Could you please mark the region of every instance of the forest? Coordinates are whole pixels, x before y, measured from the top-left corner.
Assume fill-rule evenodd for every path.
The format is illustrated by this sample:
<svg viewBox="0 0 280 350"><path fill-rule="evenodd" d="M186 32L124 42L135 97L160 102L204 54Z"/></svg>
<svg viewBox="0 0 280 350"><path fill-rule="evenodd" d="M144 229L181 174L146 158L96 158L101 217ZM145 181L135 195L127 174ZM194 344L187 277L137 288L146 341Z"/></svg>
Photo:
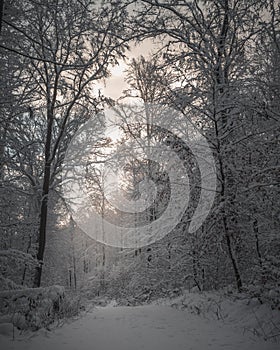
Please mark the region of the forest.
<svg viewBox="0 0 280 350"><path fill-rule="evenodd" d="M188 295L211 299L211 295L254 303L279 314L258 332L268 340L280 339L280 156L280 5L278 0L29 0L0 0L0 72L0 327L20 332L45 328L66 318L76 317L87 310L89 304L136 308L142 305L153 305L161 300L188 300ZM197 314L201 313L201 306L197 306Z"/></svg>

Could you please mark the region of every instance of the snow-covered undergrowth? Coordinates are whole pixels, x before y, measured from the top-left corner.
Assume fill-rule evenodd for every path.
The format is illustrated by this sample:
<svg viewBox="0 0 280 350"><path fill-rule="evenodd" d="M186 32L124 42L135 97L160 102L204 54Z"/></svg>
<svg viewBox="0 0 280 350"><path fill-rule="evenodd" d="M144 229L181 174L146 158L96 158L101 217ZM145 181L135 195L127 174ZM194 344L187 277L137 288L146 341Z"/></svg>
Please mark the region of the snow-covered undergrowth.
<svg viewBox="0 0 280 350"><path fill-rule="evenodd" d="M272 309L270 304L261 304L257 298L249 298L248 295L243 294L233 295L227 295L220 292L186 292L182 295L172 299L173 300L163 299L157 302L170 305L178 309L187 311L201 316L210 320L219 320L224 323L232 326L244 332L248 332L261 337L266 340L280 342L280 311L277 309Z"/></svg>
<svg viewBox="0 0 280 350"><path fill-rule="evenodd" d="M0 334L9 332L15 329L22 331L31 330L37 330L41 328L47 328L56 321L59 322L65 318L74 316L78 314L81 308L80 298L65 292L64 287L58 286L52 286L44 288L35 288L15 290L0 291Z"/></svg>

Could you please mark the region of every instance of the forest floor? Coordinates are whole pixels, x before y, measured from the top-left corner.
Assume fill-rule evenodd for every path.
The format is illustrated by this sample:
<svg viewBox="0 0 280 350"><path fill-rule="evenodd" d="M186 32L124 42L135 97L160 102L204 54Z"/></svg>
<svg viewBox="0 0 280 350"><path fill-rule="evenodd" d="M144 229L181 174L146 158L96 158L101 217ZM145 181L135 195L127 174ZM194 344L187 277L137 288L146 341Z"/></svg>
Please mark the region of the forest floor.
<svg viewBox="0 0 280 350"><path fill-rule="evenodd" d="M16 337L16 340L11 340L11 335L1 336L0 341L0 348L4 350L12 349L17 350L139 350L206 350L210 349L217 350L223 349L228 350L274 350L279 349L279 344L268 342L247 332L244 333L234 326L217 320L211 320L193 313L189 310L181 310L162 304L154 304L141 306L116 306L96 307L79 318L51 331L41 330L30 335Z"/></svg>

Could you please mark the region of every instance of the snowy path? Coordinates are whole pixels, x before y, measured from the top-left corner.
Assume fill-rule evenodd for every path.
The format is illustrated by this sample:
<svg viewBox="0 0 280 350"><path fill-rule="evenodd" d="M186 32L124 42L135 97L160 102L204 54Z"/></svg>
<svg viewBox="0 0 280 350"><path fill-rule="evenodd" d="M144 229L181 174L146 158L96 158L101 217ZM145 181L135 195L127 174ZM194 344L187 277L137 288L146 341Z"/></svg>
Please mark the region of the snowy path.
<svg viewBox="0 0 280 350"><path fill-rule="evenodd" d="M243 335L217 321L208 321L199 316L193 315L185 311L179 311L170 307L150 305L138 307L108 307L95 309L82 318L64 326L47 335L40 334L27 341L9 341L0 339L0 349L5 350L13 349L20 350L117 350L205 350L211 349L216 350L274 350L279 349L279 345L264 342L248 334Z"/></svg>

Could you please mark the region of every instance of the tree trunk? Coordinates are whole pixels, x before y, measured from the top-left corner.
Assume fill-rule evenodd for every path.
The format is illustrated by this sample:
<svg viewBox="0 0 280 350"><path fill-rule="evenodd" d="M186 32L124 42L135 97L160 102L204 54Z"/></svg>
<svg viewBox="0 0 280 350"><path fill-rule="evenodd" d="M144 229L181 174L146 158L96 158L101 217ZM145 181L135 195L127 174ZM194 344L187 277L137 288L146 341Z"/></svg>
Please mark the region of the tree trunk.
<svg viewBox="0 0 280 350"><path fill-rule="evenodd" d="M238 267L237 262L234 255L231 242L230 235L228 231L227 223L227 219L225 215L223 218L224 229L225 233L226 241L227 246L229 255L232 265L234 273L236 284L238 292L241 292L242 288L242 282Z"/></svg>
<svg viewBox="0 0 280 350"><path fill-rule="evenodd" d="M38 244L38 250L37 255L38 265L36 268L35 272L34 287L40 287L41 283L42 270L43 266L43 261L45 249L46 239L46 230L48 210L48 199L50 180L50 164L47 163L45 166L44 179L43 191L42 198L40 214L39 237Z"/></svg>
<svg viewBox="0 0 280 350"><path fill-rule="evenodd" d="M44 253L45 252L46 238L46 233L48 210L48 200L50 184L51 170L51 159L50 155L51 151L52 131L53 123L53 114L48 107L48 123L46 140L45 147L45 164L44 169L43 188L41 200L40 217L39 231L38 242L38 250L37 255L38 265L35 270L34 287L40 287L42 274Z"/></svg>
<svg viewBox="0 0 280 350"><path fill-rule="evenodd" d="M232 265L237 288L238 292L241 292L242 286L241 276L238 267L236 259L234 255L228 224L227 212L226 207L228 204L228 199L231 194L228 178L230 173L227 164L227 155L225 151L227 145L227 141L224 137L227 133L229 124L228 120L230 117L231 109L227 107L226 102L224 100L226 95L228 97L229 92L228 69L223 65L223 61L226 57L226 50L225 50L228 31L229 31L229 4L228 0L225 0L224 5L224 16L220 34L220 39L217 52L218 63L217 61L216 79L217 89L214 93L218 95L218 106L221 114L218 113L215 125L217 141L217 146L219 162L221 185L221 200L224 201L224 205L222 213L222 221L229 257Z"/></svg>
<svg viewBox="0 0 280 350"><path fill-rule="evenodd" d="M263 286L265 285L266 281L266 276L263 264L263 260L260 247L259 236L259 228L258 221L256 218L253 222L253 229L255 236L255 243L258 260L261 272L261 282Z"/></svg>

